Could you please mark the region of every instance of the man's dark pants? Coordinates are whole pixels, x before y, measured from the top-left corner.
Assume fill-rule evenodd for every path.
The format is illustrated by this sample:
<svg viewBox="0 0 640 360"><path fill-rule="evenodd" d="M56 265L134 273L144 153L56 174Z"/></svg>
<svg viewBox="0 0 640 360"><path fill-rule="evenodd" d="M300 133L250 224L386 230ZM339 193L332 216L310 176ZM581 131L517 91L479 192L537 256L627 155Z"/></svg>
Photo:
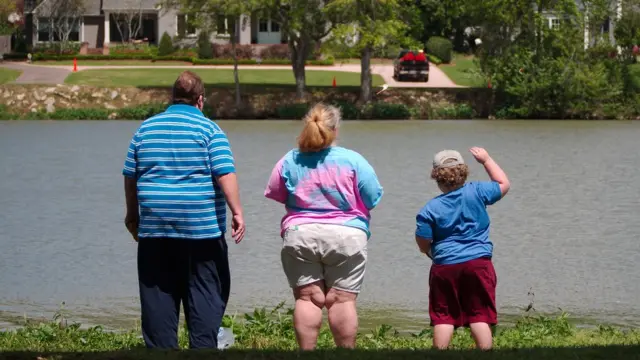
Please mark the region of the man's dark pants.
<svg viewBox="0 0 640 360"><path fill-rule="evenodd" d="M140 239L138 246L138 270L140 293L143 337L148 348L178 348L178 340L177 336L180 307L182 301L189 334L190 348L217 348L217 335L228 301L230 290L230 273L228 259L228 249L224 236L219 238L194 240L161 238L150 238Z"/></svg>

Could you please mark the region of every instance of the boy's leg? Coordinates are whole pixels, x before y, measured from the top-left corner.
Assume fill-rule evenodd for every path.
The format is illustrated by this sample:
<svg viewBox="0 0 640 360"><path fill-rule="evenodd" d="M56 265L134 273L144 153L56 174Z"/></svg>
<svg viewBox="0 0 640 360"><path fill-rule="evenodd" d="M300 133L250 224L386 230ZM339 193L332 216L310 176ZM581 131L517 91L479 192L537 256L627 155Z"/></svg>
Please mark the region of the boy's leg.
<svg viewBox="0 0 640 360"><path fill-rule="evenodd" d="M449 347L455 328L461 326L464 322L463 316L458 299L458 291L457 280L459 276L459 265L434 265L431 266L429 281L429 312L431 323L434 328L433 346L438 349L445 349Z"/></svg>
<svg viewBox="0 0 640 360"><path fill-rule="evenodd" d="M178 340L177 336L180 300L181 295L179 263L179 240L161 238L153 239L143 239L139 239L137 261L141 308L142 332L145 343L148 348L178 348Z"/></svg>
<svg viewBox="0 0 640 360"><path fill-rule="evenodd" d="M230 285L230 273L228 261L228 249L224 236L213 239L206 239L188 242L189 270L184 302L185 316L189 333L190 349L204 348L216 349L218 345L217 338L218 332L221 325L229 295Z"/></svg>
<svg viewBox="0 0 640 360"><path fill-rule="evenodd" d="M461 284L461 300L463 311L468 322L473 337L477 347L482 350L490 350L492 347L492 333L491 326L497 324L497 314L495 302L495 295L497 280L494 267L490 259L477 259L465 263L465 268L463 272Z"/></svg>

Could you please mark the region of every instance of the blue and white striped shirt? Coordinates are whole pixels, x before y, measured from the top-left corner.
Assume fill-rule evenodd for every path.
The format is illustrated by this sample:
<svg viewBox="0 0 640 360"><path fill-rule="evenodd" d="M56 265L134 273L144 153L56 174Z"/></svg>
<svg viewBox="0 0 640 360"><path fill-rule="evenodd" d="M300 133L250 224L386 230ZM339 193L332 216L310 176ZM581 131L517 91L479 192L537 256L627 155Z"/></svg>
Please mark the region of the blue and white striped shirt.
<svg viewBox="0 0 640 360"><path fill-rule="evenodd" d="M152 117L143 122L132 138L123 170L123 175L137 179L138 199L140 210L140 223L138 237L143 238L163 237L187 239L205 239L218 237L224 234L226 227L226 202L223 194L214 177L235 172L234 160L227 137L218 125L205 117L196 107L187 105L172 105L165 112Z"/></svg>

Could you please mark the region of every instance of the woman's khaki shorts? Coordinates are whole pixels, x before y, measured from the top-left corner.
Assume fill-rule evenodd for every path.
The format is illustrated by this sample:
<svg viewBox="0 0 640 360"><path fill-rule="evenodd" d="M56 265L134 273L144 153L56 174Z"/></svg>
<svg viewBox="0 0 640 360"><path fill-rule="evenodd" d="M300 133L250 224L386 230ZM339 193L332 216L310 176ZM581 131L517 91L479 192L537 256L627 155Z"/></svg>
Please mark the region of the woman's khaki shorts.
<svg viewBox="0 0 640 360"><path fill-rule="evenodd" d="M363 230L347 226L327 224L306 224L304 225L292 226L285 231L281 256L284 271L292 288L303 286L323 279L327 289L331 288L359 294L364 277L367 254L367 235Z"/></svg>

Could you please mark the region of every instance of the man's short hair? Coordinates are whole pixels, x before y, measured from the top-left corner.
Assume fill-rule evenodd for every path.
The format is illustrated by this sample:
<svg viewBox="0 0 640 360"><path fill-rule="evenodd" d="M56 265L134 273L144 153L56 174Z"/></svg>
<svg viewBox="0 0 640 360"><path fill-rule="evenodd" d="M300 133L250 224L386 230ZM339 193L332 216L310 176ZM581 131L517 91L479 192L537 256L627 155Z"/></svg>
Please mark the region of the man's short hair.
<svg viewBox="0 0 640 360"><path fill-rule="evenodd" d="M184 71L179 76L175 82L173 87L172 100L173 104L185 104L195 106L197 103L200 96L204 96L204 85L202 79L196 74L190 71Z"/></svg>

